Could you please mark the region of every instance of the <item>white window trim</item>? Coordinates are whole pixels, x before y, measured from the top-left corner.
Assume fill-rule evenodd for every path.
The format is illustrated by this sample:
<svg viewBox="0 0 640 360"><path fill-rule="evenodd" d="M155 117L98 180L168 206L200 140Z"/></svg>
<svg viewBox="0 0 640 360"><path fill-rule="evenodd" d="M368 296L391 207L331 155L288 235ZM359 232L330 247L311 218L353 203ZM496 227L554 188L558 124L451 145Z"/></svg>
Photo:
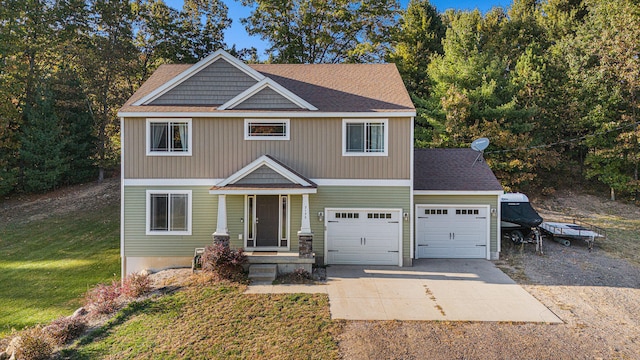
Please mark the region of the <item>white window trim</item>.
<svg viewBox="0 0 640 360"><path fill-rule="evenodd" d="M290 140L290 119L279 119L244 119L244 140L275 140L279 141L286 140ZM286 130L284 136L250 136L249 131L249 123L284 123Z"/></svg>
<svg viewBox="0 0 640 360"><path fill-rule="evenodd" d="M389 123L388 119L378 119L373 118L369 119L342 119L342 156L388 156L389 127ZM347 123L384 123L384 152L347 152L347 141L346 137L347 131Z"/></svg>
<svg viewBox="0 0 640 360"><path fill-rule="evenodd" d="M255 219L256 215L256 200L259 194L252 193L251 195L245 195L244 204L244 219L242 220L244 224L244 249L268 251L269 250L280 251L285 250L290 251L292 239L291 230L291 194L274 193L267 194L270 195L279 195L278 206L279 217L278 220L278 245L275 247L256 247L256 232L255 223L250 222L249 209L249 198L253 198L254 204L252 218ZM283 196L287 198L287 221L286 226L287 238L286 236L287 246L280 246L281 240L284 240L282 236L282 213L281 209ZM252 226L253 239L249 239L249 227ZM248 241L253 240L253 246L248 246Z"/></svg>
<svg viewBox="0 0 640 360"><path fill-rule="evenodd" d="M145 140L146 138L145 148L147 156L191 156L192 152L193 126L191 118L146 118L146 133ZM188 151L184 152L160 151L151 151L151 123L168 123L170 122L183 123L187 123L188 135Z"/></svg>
<svg viewBox="0 0 640 360"><path fill-rule="evenodd" d="M145 212L146 222L146 235L192 235L192 190L146 190L146 208ZM187 194L187 231L153 231L150 229L151 225L151 212L150 214L151 206L151 194L165 194L169 195L182 194Z"/></svg>

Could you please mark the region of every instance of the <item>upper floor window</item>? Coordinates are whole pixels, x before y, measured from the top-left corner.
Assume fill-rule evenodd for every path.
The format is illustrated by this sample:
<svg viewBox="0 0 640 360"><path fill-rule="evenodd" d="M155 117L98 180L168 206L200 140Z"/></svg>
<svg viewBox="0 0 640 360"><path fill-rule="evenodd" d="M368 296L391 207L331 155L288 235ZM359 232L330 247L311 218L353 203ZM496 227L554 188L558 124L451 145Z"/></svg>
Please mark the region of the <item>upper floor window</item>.
<svg viewBox="0 0 640 360"><path fill-rule="evenodd" d="M185 156L191 155L192 124L191 119L147 119L147 155L162 155Z"/></svg>
<svg viewBox="0 0 640 360"><path fill-rule="evenodd" d="M163 190L147 190L147 224L146 235L191 235L191 191L187 190L161 191Z"/></svg>
<svg viewBox="0 0 640 360"><path fill-rule="evenodd" d="M290 126L289 119L245 119L244 127L245 129L245 133L244 140L289 140Z"/></svg>
<svg viewBox="0 0 640 360"><path fill-rule="evenodd" d="M343 119L343 156L388 156L388 119L383 119L359 120Z"/></svg>

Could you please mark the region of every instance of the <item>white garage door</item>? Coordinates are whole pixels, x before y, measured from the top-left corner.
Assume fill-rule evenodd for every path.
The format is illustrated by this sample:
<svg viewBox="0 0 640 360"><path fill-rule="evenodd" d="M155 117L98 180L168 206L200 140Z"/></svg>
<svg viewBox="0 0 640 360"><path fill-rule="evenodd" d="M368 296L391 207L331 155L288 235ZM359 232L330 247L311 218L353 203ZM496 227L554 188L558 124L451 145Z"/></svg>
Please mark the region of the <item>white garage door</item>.
<svg viewBox="0 0 640 360"><path fill-rule="evenodd" d="M487 258L488 236L489 225L488 206L472 206L460 205L452 206L416 205L416 234L417 258Z"/></svg>
<svg viewBox="0 0 640 360"><path fill-rule="evenodd" d="M331 264L357 264L380 265L398 265L401 233L401 210L379 209L372 210L350 209L327 209L325 213L326 217L326 240L327 252L326 263Z"/></svg>

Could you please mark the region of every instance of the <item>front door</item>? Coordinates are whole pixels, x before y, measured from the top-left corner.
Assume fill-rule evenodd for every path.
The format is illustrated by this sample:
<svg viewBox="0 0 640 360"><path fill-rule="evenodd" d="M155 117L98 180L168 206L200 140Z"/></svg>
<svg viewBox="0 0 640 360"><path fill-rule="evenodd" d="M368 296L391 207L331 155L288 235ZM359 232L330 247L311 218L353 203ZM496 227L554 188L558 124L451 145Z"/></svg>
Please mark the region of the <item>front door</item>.
<svg viewBox="0 0 640 360"><path fill-rule="evenodd" d="M255 236L256 240L256 247L277 247L278 243L279 235L278 231L280 218L279 217L279 195L258 195L255 200L256 204L255 226L256 232Z"/></svg>

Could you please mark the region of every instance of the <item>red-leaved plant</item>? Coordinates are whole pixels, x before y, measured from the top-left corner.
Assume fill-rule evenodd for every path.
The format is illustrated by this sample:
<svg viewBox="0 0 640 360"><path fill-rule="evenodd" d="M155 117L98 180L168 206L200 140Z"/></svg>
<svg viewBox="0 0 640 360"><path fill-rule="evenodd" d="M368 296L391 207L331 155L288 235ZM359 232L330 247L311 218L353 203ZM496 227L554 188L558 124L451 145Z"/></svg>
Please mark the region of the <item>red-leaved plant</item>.
<svg viewBox="0 0 640 360"><path fill-rule="evenodd" d="M81 317L64 317L55 320L45 327L44 330L48 336L56 345L61 346L77 338L85 331L87 324L85 320Z"/></svg>
<svg viewBox="0 0 640 360"><path fill-rule="evenodd" d="M228 246L220 243L205 247L204 253L202 256L202 267L205 272L211 273L222 279L242 282L246 280L246 275L243 266L248 261L243 249L233 250Z"/></svg>
<svg viewBox="0 0 640 360"><path fill-rule="evenodd" d="M120 282L115 280L110 284L98 284L87 292L85 296L86 305L89 311L99 314L109 314L114 312L119 308L120 302L119 300L120 296Z"/></svg>
<svg viewBox="0 0 640 360"><path fill-rule="evenodd" d="M120 295L128 299L134 299L144 295L151 290L151 282L149 276L145 274L129 274L122 282L120 291Z"/></svg>

